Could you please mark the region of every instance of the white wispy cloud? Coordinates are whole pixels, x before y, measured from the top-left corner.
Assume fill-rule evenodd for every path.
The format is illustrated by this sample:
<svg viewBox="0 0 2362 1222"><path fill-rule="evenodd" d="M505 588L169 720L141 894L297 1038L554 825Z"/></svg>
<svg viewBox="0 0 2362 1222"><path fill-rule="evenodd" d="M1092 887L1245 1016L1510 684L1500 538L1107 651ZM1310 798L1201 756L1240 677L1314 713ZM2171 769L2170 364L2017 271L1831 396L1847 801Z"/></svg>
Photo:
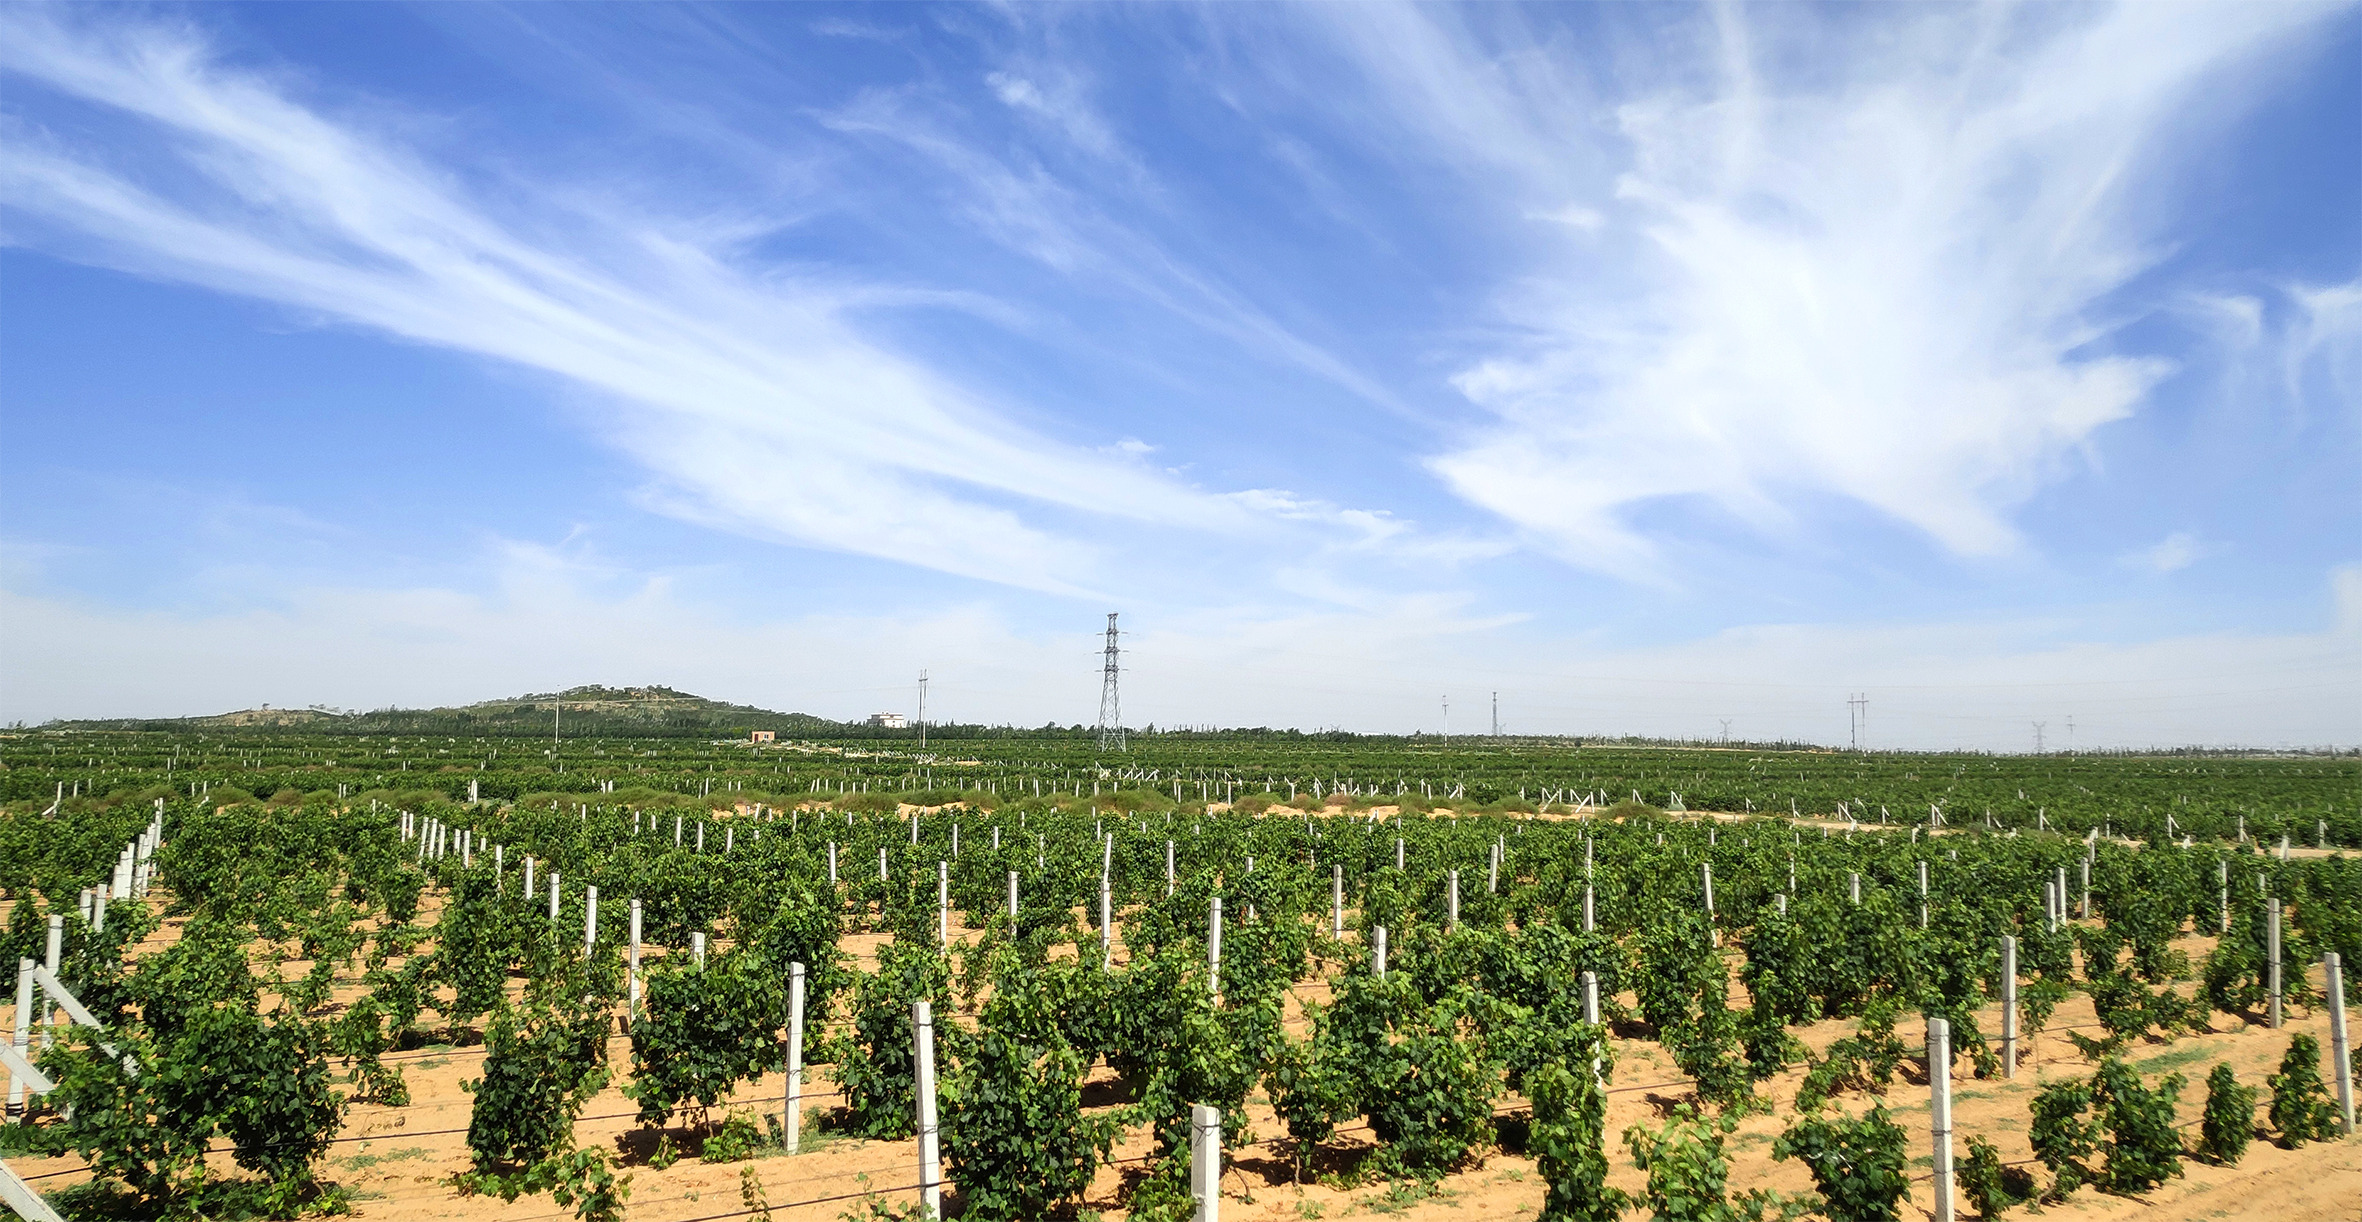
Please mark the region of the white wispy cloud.
<svg viewBox="0 0 2362 1222"><path fill-rule="evenodd" d="M957 210L979 233L1086 286L1115 289L1123 299L1148 302L1273 364L1304 370L1361 398L1396 411L1408 411L1392 389L1320 343L1314 342L1214 274L1175 254L1144 229L1120 219L1119 206L1154 207L1154 191L1142 185L1146 173L1127 159L1120 184L1063 176L1036 159L967 138L905 90L872 89L823 118L835 131L890 141L925 158L956 183ZM1024 109L1050 105L1028 80L1001 75L994 82L1006 103ZM1105 130L1080 100L1068 96L1055 107L1071 137L1075 126Z"/></svg>
<svg viewBox="0 0 2362 1222"><path fill-rule="evenodd" d="M2162 576L2184 569L2215 550L2189 532L2177 531L2152 545L2129 552L2120 561L2126 566Z"/></svg>
<svg viewBox="0 0 2362 1222"><path fill-rule="evenodd" d="M320 317L535 368L599 392L613 407L612 436L658 478L650 502L732 529L1049 591L1089 587L1103 558L1093 545L1026 521L1025 503L1204 530L1237 530L1247 522L1230 502L1009 425L994 405L864 334L846 312L874 299L777 274L751 275L653 225L564 209L554 197L500 209L470 195L459 173L296 102L280 84L223 63L191 28L19 8L0 16L0 64L23 88L39 86L130 121L153 156L135 157L18 123L0 160L0 200L41 227L33 238L78 258L285 304Z"/></svg>
<svg viewBox="0 0 2362 1222"><path fill-rule="evenodd" d="M1658 540L1634 521L1655 500L1693 498L1776 536L1818 498L1850 499L1917 528L1954 554L1992 557L2019 545L2010 511L2069 465L2103 426L2129 416L2172 365L2108 349L2126 308L2113 298L2166 250L2159 210L2134 197L2144 167L2201 152L2160 144L2167 122L2202 83L2221 90L2262 73L2259 51L2327 10L2284 5L2188 9L2133 5L2101 9L1905 8L1850 12L1842 23L1800 10L1722 7L1700 28L1649 28L1654 74L1608 104L1528 39L1489 40L1469 11L1353 8L1337 35L1440 159L1522 203L1524 216L1553 216L1612 176L1615 207L1580 253L1541 243L1502 300L1503 318L1521 334L1467 364L1454 382L1492 418L1432 463L1458 494L1527 529L1574 563L1634 578L1672 580Z"/></svg>

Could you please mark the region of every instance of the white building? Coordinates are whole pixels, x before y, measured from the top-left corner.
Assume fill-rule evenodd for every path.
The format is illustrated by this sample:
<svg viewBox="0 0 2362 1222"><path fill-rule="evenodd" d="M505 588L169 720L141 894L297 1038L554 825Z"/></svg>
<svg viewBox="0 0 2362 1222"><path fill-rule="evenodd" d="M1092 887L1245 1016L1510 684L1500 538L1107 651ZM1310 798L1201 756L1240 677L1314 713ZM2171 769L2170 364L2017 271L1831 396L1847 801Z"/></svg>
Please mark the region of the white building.
<svg viewBox="0 0 2362 1222"><path fill-rule="evenodd" d="M898 729L905 728L907 723L903 715L889 712L872 713L867 719L867 724L876 727Z"/></svg>

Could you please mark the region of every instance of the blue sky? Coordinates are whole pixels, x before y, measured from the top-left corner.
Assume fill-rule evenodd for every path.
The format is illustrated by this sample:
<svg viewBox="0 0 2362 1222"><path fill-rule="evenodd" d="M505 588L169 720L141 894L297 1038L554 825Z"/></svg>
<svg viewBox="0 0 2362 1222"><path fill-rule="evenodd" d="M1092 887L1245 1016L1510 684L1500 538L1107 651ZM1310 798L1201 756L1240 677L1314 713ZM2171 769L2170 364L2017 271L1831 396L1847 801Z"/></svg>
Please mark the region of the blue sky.
<svg viewBox="0 0 2362 1222"><path fill-rule="evenodd" d="M2362 16L2353 7L658 6L9 7L0 32L0 719L454 702L581 682L652 682L836 717L910 705L923 668L937 715L1035 723L1094 715L1100 617L1125 612L1128 721L1400 729L1484 729L1496 690L1511 731L1845 739L1844 694L1869 691L1874 745L2026 749L2040 720L2052 745L2362 743Z"/></svg>

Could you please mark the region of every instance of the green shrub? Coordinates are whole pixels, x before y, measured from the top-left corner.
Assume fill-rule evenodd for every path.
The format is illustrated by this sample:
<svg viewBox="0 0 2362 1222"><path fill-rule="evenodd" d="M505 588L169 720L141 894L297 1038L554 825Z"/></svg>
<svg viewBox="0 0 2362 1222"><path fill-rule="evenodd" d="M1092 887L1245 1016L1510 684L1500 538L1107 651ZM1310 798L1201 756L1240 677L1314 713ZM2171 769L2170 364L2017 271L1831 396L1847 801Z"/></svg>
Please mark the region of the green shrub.
<svg viewBox="0 0 2362 1222"><path fill-rule="evenodd" d="M1982 1219L2000 1218L2007 1209L2031 1199L2035 1190L2034 1177L2024 1169L2004 1166L1996 1147L1981 1137L1972 1135L1967 1139L1968 1154L1958 1171L1960 1186Z"/></svg>
<svg viewBox="0 0 2362 1222"><path fill-rule="evenodd" d="M478 1174L496 1175L510 1168L535 1164L570 1148L575 1116L605 1083L606 1016L596 1012L568 1017L546 1012L521 1013L506 1007L494 1017L487 1034L488 1053L482 1078L461 1084L474 1097L467 1140Z"/></svg>
<svg viewBox="0 0 2362 1222"><path fill-rule="evenodd" d="M992 998L981 1013L976 1030L945 1041L958 1050L944 1088L944 1154L966 1201L966 1216L982 1221L1047 1217L1053 1207L1085 1190L1116 1133L1112 1121L1082 1115L1080 1087L1087 1065L1061 1035L1059 1016L1073 966L1029 967L1005 950Z"/></svg>
<svg viewBox="0 0 2362 1222"><path fill-rule="evenodd" d="M2103 1061L2094 1079L2094 1105L2103 1109L2101 1117L2109 1132L2106 1151L2106 1183L2109 1191L2126 1194L2142 1191L2182 1174L2180 1141L2175 1125L2176 1102L2186 1079L2179 1075L2169 1075L2153 1088L2142 1086L2138 1073L2119 1060Z"/></svg>
<svg viewBox="0 0 2362 1222"><path fill-rule="evenodd" d="M1830 1216L1856 1222L1897 1222L1900 1203L1908 1189L1904 1150L1906 1135L1881 1105L1876 1105L1860 1119L1808 1115L1798 1120L1774 1141L1774 1159L1800 1158L1809 1168Z"/></svg>
<svg viewBox="0 0 2362 1222"><path fill-rule="evenodd" d="M1605 1095L1587 1064L1574 1068L1555 1062L1526 1074L1525 1086L1533 1105L1533 1121L1527 1147L1547 1185L1539 1222L1612 1222L1630 1202L1626 1194L1605 1184L1608 1167L1604 1149Z"/></svg>
<svg viewBox="0 0 2362 1222"><path fill-rule="evenodd" d="M2208 1092L2201 1124L2200 1152L2211 1161L2224 1166L2235 1165L2242 1157L2255 1132L2254 1111L2258 1093L2257 1088L2238 1084L2228 1063L2218 1063L2207 1079Z"/></svg>
<svg viewBox="0 0 2362 1222"><path fill-rule="evenodd" d="M2337 1114L2329 1100L2318 1068L2322 1057L2318 1041L2310 1033L2294 1033L2278 1072L2267 1078L2272 1094L2267 1116L2283 1147L2294 1149L2312 1140L2326 1140L2334 1134Z"/></svg>
<svg viewBox="0 0 2362 1222"><path fill-rule="evenodd" d="M846 1097L845 1126L853 1134L871 1139L900 1140L915 1134L915 1067L911 1007L916 1000L929 999L939 1013L948 1013L950 971L946 960L928 948L902 948L890 943L880 947L877 972L862 975L855 990L851 1029L826 1043L827 1057L836 1064L836 1077Z"/></svg>
<svg viewBox="0 0 2362 1222"><path fill-rule="evenodd" d="M2056 1201L2062 1199L2093 1177L2085 1162L2098 1148L2099 1123L2084 1118L2094 1099L2090 1082L2063 1081L2042 1089L2031 1105L2032 1119L2029 1135L2034 1154L2052 1171L2053 1183L2045 1198Z"/></svg>

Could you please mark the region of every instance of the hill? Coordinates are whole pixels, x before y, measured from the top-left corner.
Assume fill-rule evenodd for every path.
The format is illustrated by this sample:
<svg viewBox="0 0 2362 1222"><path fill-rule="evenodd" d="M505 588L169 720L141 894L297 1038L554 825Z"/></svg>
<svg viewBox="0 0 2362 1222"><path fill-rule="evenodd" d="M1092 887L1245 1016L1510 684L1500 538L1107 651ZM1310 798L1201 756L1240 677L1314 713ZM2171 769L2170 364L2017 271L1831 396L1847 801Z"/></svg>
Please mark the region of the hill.
<svg viewBox="0 0 2362 1222"><path fill-rule="evenodd" d="M555 730L564 736L705 737L741 734L754 728L807 737L845 734L849 725L810 714L781 712L715 700L661 686L623 687L586 685L551 693L534 693L459 706L424 709L385 708L361 713L319 706L291 709L259 708L188 718L79 720L48 723L46 729L237 733L267 731L370 735L409 734L544 736Z"/></svg>

